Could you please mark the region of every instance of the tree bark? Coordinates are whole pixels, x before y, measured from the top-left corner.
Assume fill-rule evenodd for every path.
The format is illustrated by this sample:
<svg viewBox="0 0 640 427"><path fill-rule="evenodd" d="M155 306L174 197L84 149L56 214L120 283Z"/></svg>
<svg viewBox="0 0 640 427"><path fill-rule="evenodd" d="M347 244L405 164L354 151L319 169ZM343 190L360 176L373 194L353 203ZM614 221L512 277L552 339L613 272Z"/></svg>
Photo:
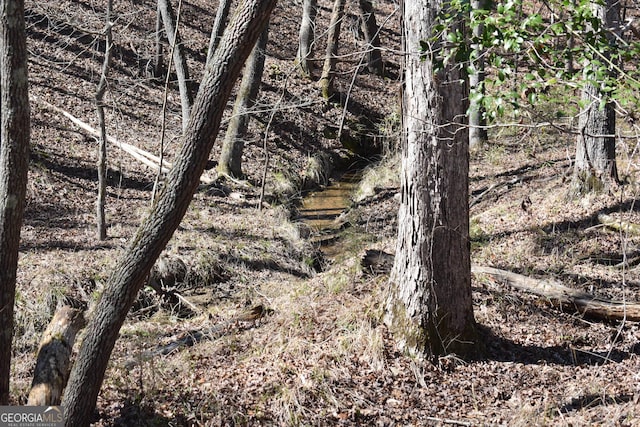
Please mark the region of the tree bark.
<svg viewBox="0 0 640 427"><path fill-rule="evenodd" d="M60 404L63 391L68 379L74 342L77 334L86 324L83 311L69 306L64 306L57 310L43 334L38 351L36 366L27 405L34 406L47 406Z"/></svg>
<svg viewBox="0 0 640 427"><path fill-rule="evenodd" d="M107 86L107 75L109 70L111 59L112 32L111 28L112 0L108 0L106 10L105 45L105 54L102 67L100 79L96 89L95 100L100 130L100 137L98 151L97 171L98 173L98 191L96 205L97 234L99 240L105 240L107 236L107 228L105 211L106 193L107 155L107 136L104 109L104 96Z"/></svg>
<svg viewBox="0 0 640 427"><path fill-rule="evenodd" d="M358 0L359 8L363 24L364 36L366 44L367 53L366 54L367 68L370 73L380 76L383 76L383 63L381 55L379 34L380 30L377 24L372 4L370 0Z"/></svg>
<svg viewBox="0 0 640 427"><path fill-rule="evenodd" d="M451 353L467 356L478 349L471 297L468 192L468 129L464 120L467 104L466 78L460 65L450 64L443 70L434 70L431 53L424 54L419 51L421 42L433 37L432 27L445 4L440 1L404 1L403 8L405 51L405 86L403 96L403 127L401 184L402 194L398 217L398 238L384 320L400 346L408 352L433 357ZM434 46L435 53L442 41L438 40Z"/></svg>
<svg viewBox="0 0 640 427"><path fill-rule="evenodd" d="M225 22L228 16L231 4L231 0L220 0L213 25L210 37L207 56L207 63L212 57L214 52L218 45L220 39L224 31L225 26Z"/></svg>
<svg viewBox="0 0 640 427"><path fill-rule="evenodd" d="M317 11L317 0L304 0L303 5L303 12L299 35L299 43L296 60L298 65L304 76L311 77L313 70L313 65L310 59L312 52L312 46L315 40L315 22Z"/></svg>
<svg viewBox="0 0 640 427"><path fill-rule="evenodd" d="M249 112L255 104L261 81L264 68L265 56L265 50L268 39L268 26L260 36L248 59L243 72L243 76L237 96L232 115L223 142L218 168L218 173L238 178L243 178L241 167L244 142L251 116Z"/></svg>
<svg viewBox="0 0 640 427"><path fill-rule="evenodd" d="M160 79L163 74L163 58L162 35L162 15L160 9L160 2L157 5L156 17L155 36L155 46L153 64L153 77L156 79Z"/></svg>
<svg viewBox="0 0 640 427"><path fill-rule="evenodd" d="M344 14L345 0L335 0L333 7L329 29L326 52L322 73L319 83L322 97L327 103L334 96L334 77L336 61L337 61L338 47L341 23Z"/></svg>
<svg viewBox="0 0 640 427"><path fill-rule="evenodd" d="M173 61L176 72L181 100L183 124L183 131L186 127L189 119L190 111L193 102L193 98L190 87L190 81L187 62L182 46L181 38L177 29L178 22L171 6L169 0L158 0L158 5L163 21L167 38L171 46L173 46ZM171 69L166 71L170 73Z"/></svg>
<svg viewBox="0 0 640 427"><path fill-rule="evenodd" d="M30 128L27 67L27 54L23 0L0 0L0 7L0 405L9 405L9 385L14 318L14 309L16 278L21 225L23 220L27 178L30 134Z"/></svg>
<svg viewBox="0 0 640 427"><path fill-rule="evenodd" d="M615 107L610 95L601 90L600 82L587 82L582 91L582 101L586 105L581 113L579 122L580 134L577 139L576 150L576 159L571 187L571 192L579 196L587 193L606 191L614 184L619 182L617 171L615 137L616 128ZM611 32L607 35L611 44L617 43L617 39L620 35L620 4L615 0L608 0L603 4L592 3L593 12L602 22L603 28L607 28ZM615 78L615 72L610 70L609 79ZM585 73L589 71L591 64L586 64ZM606 59L611 60L605 52Z"/></svg>
<svg viewBox="0 0 640 427"><path fill-rule="evenodd" d="M580 115L579 123L580 133L577 140L576 149L576 157L572 185L572 192L577 195L608 190L612 184L619 181L617 172L615 134L616 126L615 111L613 102L606 102L603 108L600 104L603 95L595 85L588 84L583 88L582 99L587 105Z"/></svg>
<svg viewBox="0 0 640 427"><path fill-rule="evenodd" d="M488 138L486 127L485 111L477 96L470 96L469 117L469 147L473 150L481 147L487 142ZM479 43L472 42L470 47L472 51L472 59L469 66L472 70L469 75L469 85L470 93L475 92L484 96L485 92L484 86L485 74L484 51ZM487 0L471 0L471 8L472 38L477 41L483 36L484 26L480 23L475 23L473 17L474 11L483 10L487 8Z"/></svg>
<svg viewBox="0 0 640 427"><path fill-rule="evenodd" d="M158 197L148 217L141 225L136 235L118 262L106 284L104 292L94 311L94 316L89 324L64 394L63 403L66 409L65 425L71 427L88 425L94 408L107 365L121 326L140 288L144 283L154 263L178 226L186 211L197 187L219 129L226 102L245 61L264 27L275 4L276 0L245 0L240 4L213 57L206 67L190 120L182 138L182 147L175 163L167 177L167 183Z"/></svg>
<svg viewBox="0 0 640 427"><path fill-rule="evenodd" d="M513 288L526 291L543 297L550 304L563 309L578 313L586 317L610 321L629 321L636 322L640 321L640 304L632 301L617 301L599 297L568 287L553 279L537 279L504 270L489 267L473 266L472 270L474 274L486 274L496 282L500 281L505 283Z"/></svg>

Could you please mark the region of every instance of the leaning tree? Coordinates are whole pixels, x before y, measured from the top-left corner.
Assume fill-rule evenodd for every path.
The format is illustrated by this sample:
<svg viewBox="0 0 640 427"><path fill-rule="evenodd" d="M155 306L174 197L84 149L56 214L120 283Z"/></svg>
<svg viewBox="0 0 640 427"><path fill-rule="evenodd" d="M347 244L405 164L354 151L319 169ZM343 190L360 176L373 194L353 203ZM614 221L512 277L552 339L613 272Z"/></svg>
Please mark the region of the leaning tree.
<svg viewBox="0 0 640 427"><path fill-rule="evenodd" d="M263 30L275 5L276 0L245 0L240 3L213 56L207 63L198 94L192 108L189 121L182 137L182 146L177 159L167 177L166 185L156 200L152 209L116 265L106 284L105 289L94 310L65 390L62 403L65 407L65 426L88 426L110 357L121 327L129 310L154 263L170 239L186 212L208 160L209 155L220 127L225 105L244 63L256 41Z"/></svg>

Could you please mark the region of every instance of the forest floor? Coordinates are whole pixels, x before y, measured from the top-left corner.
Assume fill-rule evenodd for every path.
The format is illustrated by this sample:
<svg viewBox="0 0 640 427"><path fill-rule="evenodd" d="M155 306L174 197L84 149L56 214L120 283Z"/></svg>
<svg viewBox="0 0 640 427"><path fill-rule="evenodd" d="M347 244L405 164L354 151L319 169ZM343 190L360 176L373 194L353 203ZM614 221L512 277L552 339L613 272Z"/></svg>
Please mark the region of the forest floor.
<svg viewBox="0 0 640 427"><path fill-rule="evenodd" d="M324 105L313 81L299 76L293 65L301 4L280 2L273 17L264 78L243 161L246 181L218 181L197 191L187 215L164 253L183 260L189 272L174 290L184 299L180 307L168 304L146 286L121 331L100 393L93 423L107 426L214 425L640 425L640 331L636 322L594 320L550 305L546 299L508 288L480 275L472 279L474 310L487 352L482 358L465 362L450 354L434 363L399 353L381 320L388 275L364 272L360 262L367 248L394 253L399 172L396 151L398 125L399 15L393 0L375 2L385 59L385 78L354 72L360 65L359 47L348 26L356 12L348 3L336 83L341 102ZM90 314L111 271L149 209L155 173L111 145L107 206L108 240L97 240L94 221L96 143L93 136L75 126L49 103L96 127L93 97L101 63L102 1L62 0L58 2L26 1L32 114L32 153L18 277L12 392L13 404L26 403L39 338L59 302L72 298L87 301ZM538 278L553 278L571 287L615 300L640 301L640 273L637 267L616 268L621 261L640 256L640 236L626 235L600 225L596 216L602 212L640 224L637 149L631 142L618 144L619 170L626 183L606 194L575 200L567 198L574 139L555 130L522 127L492 128L490 145L472 155L470 178L472 261ZM111 136L151 152L158 153L163 85L146 76L146 64L152 56L155 3L150 0L117 2L116 47L108 94L107 127ZM317 235L296 213L305 183L318 175L311 167L314 159L341 156L356 145L373 144L381 155L348 157L359 167L367 163L358 192L344 214L337 213L341 228L331 256L322 254ZM201 75L214 10L209 1L184 1L182 29L194 81ZM170 161L177 150L181 128L179 98L173 85L169 93L165 153ZM134 363L139 354L198 331L211 332L193 345ZM263 210L258 210L264 158L263 145L266 130L270 157ZM321 0L317 28L326 30L332 2ZM570 116L570 106L550 104L545 113ZM321 59L326 33L321 29L314 53ZM242 314L256 306L264 307L259 318L248 319ZM345 130L340 141L335 138L344 113ZM210 158L213 167L221 149L218 141Z"/></svg>

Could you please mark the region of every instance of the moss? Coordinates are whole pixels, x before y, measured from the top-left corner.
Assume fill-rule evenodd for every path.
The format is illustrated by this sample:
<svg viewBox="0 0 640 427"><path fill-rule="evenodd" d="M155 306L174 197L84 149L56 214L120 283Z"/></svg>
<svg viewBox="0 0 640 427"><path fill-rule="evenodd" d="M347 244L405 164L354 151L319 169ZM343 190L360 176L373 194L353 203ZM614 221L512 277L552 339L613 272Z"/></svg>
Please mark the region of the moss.
<svg viewBox="0 0 640 427"><path fill-rule="evenodd" d="M399 343L401 348L411 355L424 355L429 341L429 337L426 330L417 324L416 320L410 317L407 312L406 307L403 302L392 295L386 309L391 312L386 314L387 317L386 322L392 335Z"/></svg>

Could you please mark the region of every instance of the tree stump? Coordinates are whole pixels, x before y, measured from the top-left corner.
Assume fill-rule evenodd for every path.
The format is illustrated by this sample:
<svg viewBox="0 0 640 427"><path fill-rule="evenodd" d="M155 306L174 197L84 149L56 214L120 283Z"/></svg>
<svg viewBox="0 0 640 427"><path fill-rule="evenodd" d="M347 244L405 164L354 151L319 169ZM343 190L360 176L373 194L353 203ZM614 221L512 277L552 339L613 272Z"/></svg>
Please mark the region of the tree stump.
<svg viewBox="0 0 640 427"><path fill-rule="evenodd" d="M34 406L43 406L60 405L61 397L69 376L70 368L70 360L76 335L85 325L84 311L68 306L63 306L57 310L43 334L39 348L35 370L27 405Z"/></svg>

